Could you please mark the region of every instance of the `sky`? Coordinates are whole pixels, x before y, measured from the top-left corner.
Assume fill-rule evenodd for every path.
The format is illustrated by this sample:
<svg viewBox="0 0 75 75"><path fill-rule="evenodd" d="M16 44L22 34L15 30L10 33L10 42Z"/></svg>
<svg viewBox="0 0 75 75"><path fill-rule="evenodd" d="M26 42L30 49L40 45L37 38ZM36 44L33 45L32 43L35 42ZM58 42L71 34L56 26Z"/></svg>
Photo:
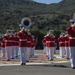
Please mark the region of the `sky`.
<svg viewBox="0 0 75 75"><path fill-rule="evenodd" d="M57 3L63 0L34 0L34 1L42 3L50 4L53 3Z"/></svg>

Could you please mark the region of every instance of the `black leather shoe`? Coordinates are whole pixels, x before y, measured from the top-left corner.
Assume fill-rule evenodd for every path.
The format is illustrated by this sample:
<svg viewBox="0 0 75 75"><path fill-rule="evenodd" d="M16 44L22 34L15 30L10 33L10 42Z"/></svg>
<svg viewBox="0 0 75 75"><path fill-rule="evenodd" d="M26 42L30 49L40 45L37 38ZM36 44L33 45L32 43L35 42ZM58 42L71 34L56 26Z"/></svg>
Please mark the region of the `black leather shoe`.
<svg viewBox="0 0 75 75"><path fill-rule="evenodd" d="M53 59L50 60L53 61Z"/></svg>
<svg viewBox="0 0 75 75"><path fill-rule="evenodd" d="M24 62L23 65L26 65Z"/></svg>
<svg viewBox="0 0 75 75"><path fill-rule="evenodd" d="M25 63L21 63L21 65L27 65Z"/></svg>
<svg viewBox="0 0 75 75"><path fill-rule="evenodd" d="M26 62L29 62L29 60L26 60Z"/></svg>
<svg viewBox="0 0 75 75"><path fill-rule="evenodd" d="M53 59L48 59L51 61L53 61Z"/></svg>
<svg viewBox="0 0 75 75"><path fill-rule="evenodd" d="M75 67L72 67L72 69L75 69Z"/></svg>
<svg viewBox="0 0 75 75"><path fill-rule="evenodd" d="M10 61L10 59L7 59L7 61Z"/></svg>
<svg viewBox="0 0 75 75"><path fill-rule="evenodd" d="M69 60L69 58L66 59Z"/></svg>
<svg viewBox="0 0 75 75"><path fill-rule="evenodd" d="M15 58L10 58L13 59Z"/></svg>
<svg viewBox="0 0 75 75"><path fill-rule="evenodd" d="M17 58L19 56L14 56Z"/></svg>

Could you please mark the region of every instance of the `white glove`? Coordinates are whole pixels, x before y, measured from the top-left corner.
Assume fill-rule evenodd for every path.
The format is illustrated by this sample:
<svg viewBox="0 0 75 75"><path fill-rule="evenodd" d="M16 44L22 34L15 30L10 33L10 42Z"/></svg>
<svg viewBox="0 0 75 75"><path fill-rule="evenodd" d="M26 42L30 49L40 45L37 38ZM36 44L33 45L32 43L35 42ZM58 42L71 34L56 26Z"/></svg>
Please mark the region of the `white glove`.
<svg viewBox="0 0 75 75"><path fill-rule="evenodd" d="M21 30L22 33L24 30L24 26Z"/></svg>
<svg viewBox="0 0 75 75"><path fill-rule="evenodd" d="M71 24L71 27L75 27L75 22L72 26Z"/></svg>

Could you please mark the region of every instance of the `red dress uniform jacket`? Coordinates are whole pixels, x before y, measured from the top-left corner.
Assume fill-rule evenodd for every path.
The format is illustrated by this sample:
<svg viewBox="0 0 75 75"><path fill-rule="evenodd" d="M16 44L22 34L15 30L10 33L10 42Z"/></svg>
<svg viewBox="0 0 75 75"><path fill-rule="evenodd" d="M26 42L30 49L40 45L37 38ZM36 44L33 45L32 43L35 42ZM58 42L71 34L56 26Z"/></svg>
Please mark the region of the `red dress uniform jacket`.
<svg viewBox="0 0 75 75"><path fill-rule="evenodd" d="M35 47L34 46L34 41L33 40L35 39L32 38L31 48Z"/></svg>
<svg viewBox="0 0 75 75"><path fill-rule="evenodd" d="M55 46L54 42L55 42L53 37L49 36L47 36L45 37L46 41L46 46L49 47L54 47Z"/></svg>
<svg viewBox="0 0 75 75"><path fill-rule="evenodd" d="M4 37L5 41L5 46L12 46L10 35L6 34Z"/></svg>
<svg viewBox="0 0 75 75"><path fill-rule="evenodd" d="M15 39L14 35L11 35L10 38L11 38L11 42L12 46L15 46Z"/></svg>
<svg viewBox="0 0 75 75"><path fill-rule="evenodd" d="M65 35L65 47L68 47L69 45L69 36L67 35Z"/></svg>
<svg viewBox="0 0 75 75"><path fill-rule="evenodd" d="M46 39L45 38L42 40L42 43L45 47L46 45Z"/></svg>
<svg viewBox="0 0 75 75"><path fill-rule="evenodd" d="M5 47L5 42L4 38L2 38L1 47L5 48L3 47Z"/></svg>
<svg viewBox="0 0 75 75"><path fill-rule="evenodd" d="M27 37L28 35L26 31L19 31L17 35L18 35L19 41L19 46L22 47L27 47Z"/></svg>
<svg viewBox="0 0 75 75"><path fill-rule="evenodd" d="M69 46L75 46L75 27L71 27L71 26L67 28L66 31L68 32L69 38Z"/></svg>
<svg viewBox="0 0 75 75"><path fill-rule="evenodd" d="M60 47L65 47L65 37L63 36L58 38L59 43L59 47L62 46Z"/></svg>
<svg viewBox="0 0 75 75"><path fill-rule="evenodd" d="M15 41L15 46L19 46L19 38L16 36L14 37Z"/></svg>
<svg viewBox="0 0 75 75"><path fill-rule="evenodd" d="M0 48L1 46L2 38L0 38Z"/></svg>
<svg viewBox="0 0 75 75"><path fill-rule="evenodd" d="M32 44L33 39L31 35L28 35L27 40L27 47L31 47L31 42Z"/></svg>
<svg viewBox="0 0 75 75"><path fill-rule="evenodd" d="M36 40L34 38L33 42L33 46L36 46Z"/></svg>
<svg viewBox="0 0 75 75"><path fill-rule="evenodd" d="M54 47L56 42L56 37L55 36L51 39L54 41Z"/></svg>

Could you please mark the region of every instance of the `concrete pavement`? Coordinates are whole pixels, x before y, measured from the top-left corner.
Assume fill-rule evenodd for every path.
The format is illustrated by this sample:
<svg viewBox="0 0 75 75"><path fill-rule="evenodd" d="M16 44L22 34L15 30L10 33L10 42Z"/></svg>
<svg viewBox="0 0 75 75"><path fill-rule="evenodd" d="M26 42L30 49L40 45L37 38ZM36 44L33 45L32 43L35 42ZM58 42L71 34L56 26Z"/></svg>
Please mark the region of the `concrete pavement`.
<svg viewBox="0 0 75 75"><path fill-rule="evenodd" d="M75 70L70 68L70 64L68 63L69 64L64 63L66 64L62 64L48 65L41 65L35 66L37 65L33 66L32 65L28 66L30 65L24 66L20 66L22 65L18 66L0 66L0 75L75 75Z"/></svg>
<svg viewBox="0 0 75 75"><path fill-rule="evenodd" d="M51 63L37 64L28 64L28 62L26 66L19 65L21 64L15 65L17 64L11 65L7 66L9 65L1 66L0 67L0 75L75 75L75 69L72 69L70 66L70 62L64 62L60 63L53 63L49 64ZM36 49L35 54L44 55L42 50L37 50ZM49 62L51 62L50 60ZM41 63L40 61L39 63ZM58 52L58 51L57 50L57 52ZM66 60L65 59L65 61L66 61ZM56 61L55 60L55 62L56 62ZM60 62L60 61L59 60L59 62Z"/></svg>

